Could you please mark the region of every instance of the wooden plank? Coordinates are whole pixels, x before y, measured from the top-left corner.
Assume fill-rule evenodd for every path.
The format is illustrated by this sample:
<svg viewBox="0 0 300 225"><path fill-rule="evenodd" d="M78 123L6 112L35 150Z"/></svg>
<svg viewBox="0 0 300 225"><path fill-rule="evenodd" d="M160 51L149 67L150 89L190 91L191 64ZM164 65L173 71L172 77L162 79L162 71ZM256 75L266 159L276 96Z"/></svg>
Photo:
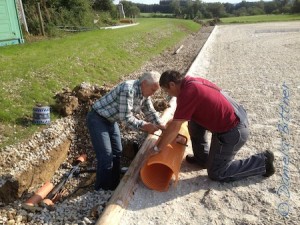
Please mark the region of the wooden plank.
<svg viewBox="0 0 300 225"><path fill-rule="evenodd" d="M120 223L120 220L130 201L137 187L137 183L142 165L143 165L150 155L150 148L153 147L158 138L156 135L149 134L138 152L134 159L130 165L128 170L120 182L120 183L114 192L103 213L96 223L96 225L116 225ZM173 116L175 110L176 104L176 98L172 98L169 103L170 107L166 109L163 113L161 117L163 124L170 120Z"/></svg>

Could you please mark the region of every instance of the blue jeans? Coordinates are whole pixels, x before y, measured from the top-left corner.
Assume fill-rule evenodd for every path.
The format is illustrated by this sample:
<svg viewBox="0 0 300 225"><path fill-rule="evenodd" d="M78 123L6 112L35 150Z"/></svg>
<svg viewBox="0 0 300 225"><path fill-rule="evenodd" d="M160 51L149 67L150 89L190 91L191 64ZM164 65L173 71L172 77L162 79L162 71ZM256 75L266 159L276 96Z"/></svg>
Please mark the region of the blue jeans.
<svg viewBox="0 0 300 225"><path fill-rule="evenodd" d="M96 154L97 160L97 168L96 177L95 190L99 190L101 188L106 190L115 188L118 182L120 166L120 159L122 152L122 148L120 132L119 126L116 122L112 123L103 117L99 115L96 111L92 110L87 114L87 125L90 135L93 147Z"/></svg>
<svg viewBox="0 0 300 225"><path fill-rule="evenodd" d="M239 123L235 128L223 133L213 133L212 135L210 149L209 147L207 137L207 130L198 124L192 121L189 122L189 131L191 139L194 155L196 159L199 163L206 164L208 175L212 180L223 181L227 182L236 180L255 175L262 175L266 172L265 163L265 157L263 153L253 155L246 159L240 160L233 160L236 154L247 141L249 133L247 120Z"/></svg>

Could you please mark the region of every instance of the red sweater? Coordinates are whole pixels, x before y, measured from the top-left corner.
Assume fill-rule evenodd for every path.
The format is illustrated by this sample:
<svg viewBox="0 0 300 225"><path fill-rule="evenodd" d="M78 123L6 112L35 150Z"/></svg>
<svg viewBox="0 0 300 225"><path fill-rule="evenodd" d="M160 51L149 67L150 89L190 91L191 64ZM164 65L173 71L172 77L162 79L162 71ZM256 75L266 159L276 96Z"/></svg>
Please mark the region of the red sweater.
<svg viewBox="0 0 300 225"><path fill-rule="evenodd" d="M194 77L186 76L181 84L181 90L179 96L177 96L177 107L173 119L176 120L191 120L197 123L209 131L218 133L225 132L235 127L239 122L239 118L235 115L234 110L231 104L220 92L221 89L214 84L209 81L199 77Z"/></svg>

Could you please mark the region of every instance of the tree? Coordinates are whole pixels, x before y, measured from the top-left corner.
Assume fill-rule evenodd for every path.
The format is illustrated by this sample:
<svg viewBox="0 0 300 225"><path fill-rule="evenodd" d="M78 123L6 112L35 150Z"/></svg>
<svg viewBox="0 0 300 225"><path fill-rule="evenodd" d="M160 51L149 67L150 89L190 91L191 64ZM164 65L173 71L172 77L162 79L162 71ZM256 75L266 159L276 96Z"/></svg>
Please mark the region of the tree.
<svg viewBox="0 0 300 225"><path fill-rule="evenodd" d="M265 2L264 5L264 9L266 14L270 14L274 12L277 8L277 6L275 2L273 1L271 2Z"/></svg>
<svg viewBox="0 0 300 225"><path fill-rule="evenodd" d="M218 2L219 3L212 3L208 4L208 6L207 10L211 12L213 17L219 17L217 18L223 17L227 14L226 13L224 5Z"/></svg>
<svg viewBox="0 0 300 225"><path fill-rule="evenodd" d="M240 9L234 11L234 15L239 16L246 16L247 14L247 8L246 7L243 7L239 8Z"/></svg>
<svg viewBox="0 0 300 225"><path fill-rule="evenodd" d="M186 14L185 18L188 19L193 19L195 17L196 11L195 9L194 11L193 4L192 0L187 0L187 3L185 9L185 14Z"/></svg>
<svg viewBox="0 0 300 225"><path fill-rule="evenodd" d="M228 3L224 3L226 4L223 4L225 8L225 11L230 14L233 14L233 12L235 9L235 8L234 4Z"/></svg>
<svg viewBox="0 0 300 225"><path fill-rule="evenodd" d="M212 14L208 9L210 3L204 3L200 5L201 7L200 6L200 11L203 15L203 17L209 19L209 18L213 18L213 15Z"/></svg>
<svg viewBox="0 0 300 225"><path fill-rule="evenodd" d="M61 5L57 10L58 15L56 16L61 16L61 21L62 19L63 24L59 24L57 25L78 26L91 26L93 21L93 17L91 3L90 1L82 0L61 0Z"/></svg>
<svg viewBox="0 0 300 225"><path fill-rule="evenodd" d="M27 22L30 33L35 34L39 34L39 23L37 9L37 3L40 3L42 14L43 19L46 31L49 34L53 33L57 26L84 26L89 27L93 25L93 17L91 4L91 0L30 0L23 0L23 4L25 13L27 18Z"/></svg>
<svg viewBox="0 0 300 225"><path fill-rule="evenodd" d="M113 8L113 4L112 0L95 0L94 4L93 5L93 9L101 11L111 11Z"/></svg>
<svg viewBox="0 0 300 225"><path fill-rule="evenodd" d="M290 7L288 6L289 4L289 0L274 0L274 1L276 4L276 6L280 13L284 13L282 12L286 11L286 7Z"/></svg>
<svg viewBox="0 0 300 225"><path fill-rule="evenodd" d="M182 11L180 5L180 1L178 0L172 0L171 3L171 7L175 16L178 17L180 17L182 15Z"/></svg>
<svg viewBox="0 0 300 225"><path fill-rule="evenodd" d="M254 6L251 7L247 9L249 15L262 15L266 13L260 8L255 6Z"/></svg>
<svg viewBox="0 0 300 225"><path fill-rule="evenodd" d="M120 1L121 4L122 2L123 8L125 15L126 16L128 17L131 12L130 13L131 8L135 6L135 4L129 1Z"/></svg>
<svg viewBox="0 0 300 225"><path fill-rule="evenodd" d="M134 5L135 6L131 6L128 10L128 15L126 16L134 18L140 14L140 11L138 7Z"/></svg>
<svg viewBox="0 0 300 225"><path fill-rule="evenodd" d="M294 0L294 1L293 5L291 9L293 13L300 13L300 0Z"/></svg>
<svg viewBox="0 0 300 225"><path fill-rule="evenodd" d="M264 8L265 4L263 0L260 0L257 4L256 6L264 10Z"/></svg>

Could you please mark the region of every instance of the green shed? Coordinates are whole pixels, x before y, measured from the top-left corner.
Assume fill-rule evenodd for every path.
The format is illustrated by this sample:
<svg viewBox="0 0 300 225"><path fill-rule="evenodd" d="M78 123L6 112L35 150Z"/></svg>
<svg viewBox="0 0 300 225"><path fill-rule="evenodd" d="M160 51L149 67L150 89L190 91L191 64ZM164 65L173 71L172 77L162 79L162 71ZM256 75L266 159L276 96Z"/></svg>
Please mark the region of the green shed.
<svg viewBox="0 0 300 225"><path fill-rule="evenodd" d="M16 4L16 0L0 0L0 46L3 46L7 45L24 43L24 41L18 17L18 13Z"/></svg>

